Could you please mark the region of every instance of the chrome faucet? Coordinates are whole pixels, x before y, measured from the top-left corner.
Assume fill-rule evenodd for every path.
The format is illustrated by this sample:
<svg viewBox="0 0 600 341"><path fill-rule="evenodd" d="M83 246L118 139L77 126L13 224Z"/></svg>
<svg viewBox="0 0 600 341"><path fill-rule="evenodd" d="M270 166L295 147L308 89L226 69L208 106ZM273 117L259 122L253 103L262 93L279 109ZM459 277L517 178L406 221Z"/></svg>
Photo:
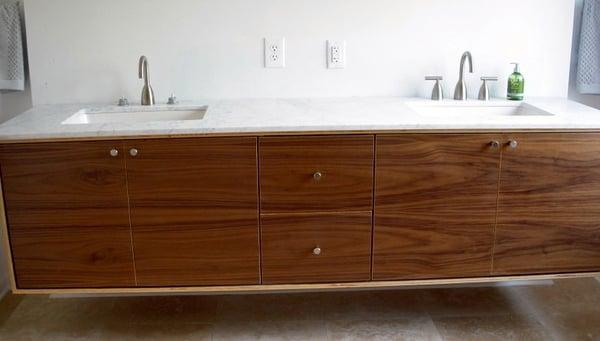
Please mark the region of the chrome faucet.
<svg viewBox="0 0 600 341"><path fill-rule="evenodd" d="M480 78L483 82L479 93L478 99L482 101L489 101L490 99L490 91L488 86L488 82L493 82L498 81L498 77L485 76Z"/></svg>
<svg viewBox="0 0 600 341"><path fill-rule="evenodd" d="M455 91L454 99L457 100L464 101L468 99L467 91L467 87L464 80L464 67L467 60L469 61L469 72L473 74L473 62L471 53L467 50L462 56L460 64L460 76Z"/></svg>
<svg viewBox="0 0 600 341"><path fill-rule="evenodd" d="M144 79L144 86L142 91L141 100L141 105L146 106L151 106L155 104L154 92L150 84L149 78L148 65L148 60L146 56L141 56L139 62L139 79Z"/></svg>
<svg viewBox="0 0 600 341"><path fill-rule="evenodd" d="M443 88L441 84L442 79L444 78L441 76L428 76L424 78L426 79L424 80L431 81L435 81L434 87L432 92L431 99L435 101L441 101L444 99L444 95Z"/></svg>

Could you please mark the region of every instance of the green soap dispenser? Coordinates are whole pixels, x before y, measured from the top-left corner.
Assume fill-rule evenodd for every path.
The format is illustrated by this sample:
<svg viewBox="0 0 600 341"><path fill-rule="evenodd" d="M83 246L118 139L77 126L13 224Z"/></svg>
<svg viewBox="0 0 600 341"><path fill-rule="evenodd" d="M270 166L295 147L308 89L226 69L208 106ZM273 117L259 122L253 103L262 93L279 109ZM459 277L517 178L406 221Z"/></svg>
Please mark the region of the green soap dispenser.
<svg viewBox="0 0 600 341"><path fill-rule="evenodd" d="M508 92L507 90L509 100L520 101L524 100L524 92L525 80L523 76L520 72L520 67L519 63L510 63L515 65L514 72L509 76L508 83Z"/></svg>

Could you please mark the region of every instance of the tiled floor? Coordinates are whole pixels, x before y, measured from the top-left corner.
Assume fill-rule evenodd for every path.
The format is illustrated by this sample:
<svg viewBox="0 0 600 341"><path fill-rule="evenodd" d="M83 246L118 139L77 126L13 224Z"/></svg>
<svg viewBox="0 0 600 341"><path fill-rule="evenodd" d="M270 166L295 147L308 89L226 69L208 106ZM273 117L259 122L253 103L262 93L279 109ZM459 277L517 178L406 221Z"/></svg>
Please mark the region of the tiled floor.
<svg viewBox="0 0 600 341"><path fill-rule="evenodd" d="M554 285L505 287L426 289L392 291L230 296L185 296L94 298L51 298L47 296L7 296L0 304L0 340L72 340L76 339L109 340L153 339L170 340L419 340L600 340L600 282L593 279L557 280Z"/></svg>

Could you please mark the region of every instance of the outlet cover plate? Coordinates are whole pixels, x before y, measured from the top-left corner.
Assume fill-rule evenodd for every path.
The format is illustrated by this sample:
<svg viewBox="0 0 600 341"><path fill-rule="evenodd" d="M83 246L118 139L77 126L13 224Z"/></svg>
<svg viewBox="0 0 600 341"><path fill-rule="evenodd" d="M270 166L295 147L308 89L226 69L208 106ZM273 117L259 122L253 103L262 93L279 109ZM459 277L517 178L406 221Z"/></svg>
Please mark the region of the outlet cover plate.
<svg viewBox="0 0 600 341"><path fill-rule="evenodd" d="M327 40L327 67L330 69L342 69L346 67L346 40Z"/></svg>
<svg viewBox="0 0 600 341"><path fill-rule="evenodd" d="M265 68L285 68L285 54L286 50L285 39L286 38L272 39L264 38L264 62Z"/></svg>

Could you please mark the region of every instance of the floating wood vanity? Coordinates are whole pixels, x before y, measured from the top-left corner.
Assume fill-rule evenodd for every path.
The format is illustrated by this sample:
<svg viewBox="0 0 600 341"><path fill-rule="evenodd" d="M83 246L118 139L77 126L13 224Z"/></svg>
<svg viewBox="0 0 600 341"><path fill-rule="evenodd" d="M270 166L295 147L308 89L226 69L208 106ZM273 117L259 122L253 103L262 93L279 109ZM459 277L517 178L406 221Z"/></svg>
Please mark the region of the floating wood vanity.
<svg viewBox="0 0 600 341"><path fill-rule="evenodd" d="M238 136L161 137L8 143L0 145L0 162L5 216L4 233L15 293L234 292L368 288L505 281L510 280L595 276L600 273L600 132L374 132L364 131L347 133L291 134L242 134Z"/></svg>

